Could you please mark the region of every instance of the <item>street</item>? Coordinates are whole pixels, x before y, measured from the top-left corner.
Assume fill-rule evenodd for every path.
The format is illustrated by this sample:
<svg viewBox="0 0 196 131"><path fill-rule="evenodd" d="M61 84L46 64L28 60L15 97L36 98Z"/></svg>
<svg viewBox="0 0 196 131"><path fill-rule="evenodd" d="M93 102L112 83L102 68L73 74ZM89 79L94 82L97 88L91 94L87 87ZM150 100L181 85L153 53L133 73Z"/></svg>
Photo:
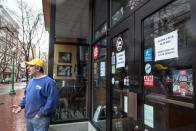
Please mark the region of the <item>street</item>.
<svg viewBox="0 0 196 131"><path fill-rule="evenodd" d="M13 114L11 109L10 106L14 104L18 104L18 103L23 96L24 88L26 84L25 82L21 83L16 83L14 84L15 86L16 95L10 96L9 94L9 90L11 86L10 84L0 84L0 131L23 131L27 130L25 128L24 114L23 111L20 113L16 115L17 114Z"/></svg>

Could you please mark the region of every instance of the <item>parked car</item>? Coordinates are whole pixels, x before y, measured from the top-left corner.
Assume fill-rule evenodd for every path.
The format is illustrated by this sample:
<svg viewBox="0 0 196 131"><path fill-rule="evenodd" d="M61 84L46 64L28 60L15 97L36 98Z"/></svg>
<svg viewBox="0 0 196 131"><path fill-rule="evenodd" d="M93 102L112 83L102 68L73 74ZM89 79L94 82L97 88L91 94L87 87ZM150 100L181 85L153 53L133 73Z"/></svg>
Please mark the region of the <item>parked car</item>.
<svg viewBox="0 0 196 131"><path fill-rule="evenodd" d="M22 82L26 82L28 80L26 78L22 78L21 81Z"/></svg>
<svg viewBox="0 0 196 131"><path fill-rule="evenodd" d="M2 80L1 83L6 84L10 83L11 82L11 78L6 78Z"/></svg>

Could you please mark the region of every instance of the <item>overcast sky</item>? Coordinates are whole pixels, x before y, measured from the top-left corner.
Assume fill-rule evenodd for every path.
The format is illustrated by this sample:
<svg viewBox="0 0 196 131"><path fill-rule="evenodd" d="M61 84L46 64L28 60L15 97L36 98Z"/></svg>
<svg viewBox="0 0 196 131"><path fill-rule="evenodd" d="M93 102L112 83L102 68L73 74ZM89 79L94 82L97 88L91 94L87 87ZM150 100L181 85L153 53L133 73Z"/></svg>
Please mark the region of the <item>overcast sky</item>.
<svg viewBox="0 0 196 131"><path fill-rule="evenodd" d="M6 9L11 10L13 10L17 12L17 7L15 7L17 0L0 0L0 3L4 5ZM28 2L34 10L39 10L43 11L42 6L42 0L22 0ZM48 33L46 33L46 35L44 39L44 42L40 42L43 43L41 47L42 52L43 51L47 51L48 49L48 42L49 44L48 39L49 39L48 37ZM11 15L13 15L14 14L10 14L11 17L15 17Z"/></svg>

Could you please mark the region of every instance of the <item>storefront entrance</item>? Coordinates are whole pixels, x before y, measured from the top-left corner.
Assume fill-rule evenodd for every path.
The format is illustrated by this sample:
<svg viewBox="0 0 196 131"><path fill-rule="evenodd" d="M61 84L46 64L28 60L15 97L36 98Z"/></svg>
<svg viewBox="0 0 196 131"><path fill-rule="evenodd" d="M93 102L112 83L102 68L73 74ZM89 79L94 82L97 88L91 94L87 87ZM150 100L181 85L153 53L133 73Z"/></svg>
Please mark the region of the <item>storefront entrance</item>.
<svg viewBox="0 0 196 131"><path fill-rule="evenodd" d="M182 0L168 1L149 1L144 6L137 10L134 14L129 16L110 31L110 69L110 80L111 102L110 106L111 118L111 130L114 131L144 130L149 131L195 131L195 109L194 105L195 101L194 96L194 72L195 68L194 53L194 44L189 24L191 19L191 0Z"/></svg>

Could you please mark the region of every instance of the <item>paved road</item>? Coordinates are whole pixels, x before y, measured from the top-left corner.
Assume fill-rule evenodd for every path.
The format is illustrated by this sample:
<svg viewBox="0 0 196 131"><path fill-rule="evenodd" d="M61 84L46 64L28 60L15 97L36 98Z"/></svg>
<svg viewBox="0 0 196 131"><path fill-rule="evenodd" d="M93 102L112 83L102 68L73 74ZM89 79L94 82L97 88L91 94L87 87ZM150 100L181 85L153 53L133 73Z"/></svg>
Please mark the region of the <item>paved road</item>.
<svg viewBox="0 0 196 131"><path fill-rule="evenodd" d="M18 104L18 103L23 96L24 88L26 84L27 83L16 83L15 85L16 95L12 96L9 95L9 89L11 85L7 84L8 85L0 85L0 131L26 131L25 127L24 112L22 112L16 115L12 113L10 106L14 104Z"/></svg>

